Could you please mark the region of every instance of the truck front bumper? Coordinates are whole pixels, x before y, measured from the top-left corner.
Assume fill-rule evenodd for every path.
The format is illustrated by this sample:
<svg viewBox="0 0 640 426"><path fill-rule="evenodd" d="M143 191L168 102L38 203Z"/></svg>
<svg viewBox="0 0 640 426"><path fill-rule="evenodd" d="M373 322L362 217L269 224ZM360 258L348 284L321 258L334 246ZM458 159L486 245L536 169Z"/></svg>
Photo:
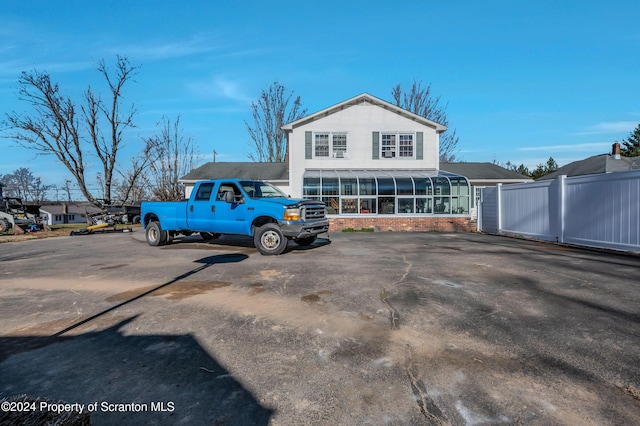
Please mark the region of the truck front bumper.
<svg viewBox="0 0 640 426"><path fill-rule="evenodd" d="M285 236L294 239L310 237L323 233L328 232L329 228L329 223L328 218L324 220L311 222L293 221L279 221L280 228Z"/></svg>

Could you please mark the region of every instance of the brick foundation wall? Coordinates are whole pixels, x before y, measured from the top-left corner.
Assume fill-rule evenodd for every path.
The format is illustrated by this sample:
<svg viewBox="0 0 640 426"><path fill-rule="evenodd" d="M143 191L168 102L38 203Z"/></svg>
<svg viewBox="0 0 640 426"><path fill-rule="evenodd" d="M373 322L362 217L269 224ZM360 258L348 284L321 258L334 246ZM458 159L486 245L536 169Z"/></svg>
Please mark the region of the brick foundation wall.
<svg viewBox="0 0 640 426"><path fill-rule="evenodd" d="M376 216L374 217L339 217L329 218L330 226L330 232L340 232L344 229L351 228L355 230L359 230L363 228L373 228L376 232L383 231L410 231L419 232L434 231L457 232L476 232L476 222L469 217L386 217Z"/></svg>

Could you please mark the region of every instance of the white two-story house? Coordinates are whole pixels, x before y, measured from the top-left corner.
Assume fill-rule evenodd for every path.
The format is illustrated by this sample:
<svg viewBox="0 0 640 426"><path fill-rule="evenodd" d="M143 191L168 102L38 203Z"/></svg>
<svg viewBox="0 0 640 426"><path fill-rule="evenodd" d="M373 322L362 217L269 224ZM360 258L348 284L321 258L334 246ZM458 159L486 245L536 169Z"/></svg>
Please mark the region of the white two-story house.
<svg viewBox="0 0 640 426"><path fill-rule="evenodd" d="M436 222L433 218L456 218L462 228L469 218L470 206L470 188L466 177L439 170L439 137L446 127L365 93L283 126L288 138L289 153L288 160L291 196L322 200L338 226L369 227L396 229L401 221L405 224L404 228L417 229L431 229Z"/></svg>

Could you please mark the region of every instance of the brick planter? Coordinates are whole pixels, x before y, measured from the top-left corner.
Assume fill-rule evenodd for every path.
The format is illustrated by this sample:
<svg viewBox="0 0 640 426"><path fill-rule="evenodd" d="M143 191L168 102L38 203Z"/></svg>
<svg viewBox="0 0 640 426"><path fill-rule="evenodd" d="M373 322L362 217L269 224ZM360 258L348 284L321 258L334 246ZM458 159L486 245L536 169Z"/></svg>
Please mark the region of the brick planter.
<svg viewBox="0 0 640 426"><path fill-rule="evenodd" d="M373 228L376 232L383 231L409 231L420 232L433 231L456 232L476 232L476 222L469 217L386 217L376 216L374 217L329 217L330 232L339 232L344 229L351 228L355 230L359 230L363 228Z"/></svg>

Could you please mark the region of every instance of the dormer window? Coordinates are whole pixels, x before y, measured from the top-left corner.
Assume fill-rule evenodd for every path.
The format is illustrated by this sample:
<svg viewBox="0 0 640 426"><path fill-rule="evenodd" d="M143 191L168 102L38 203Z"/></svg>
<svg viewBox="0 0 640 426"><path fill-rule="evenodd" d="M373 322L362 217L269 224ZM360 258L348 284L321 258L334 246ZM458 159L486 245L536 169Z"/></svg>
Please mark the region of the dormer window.
<svg viewBox="0 0 640 426"><path fill-rule="evenodd" d="M340 133L328 132L326 133L314 133L314 153L315 158L334 158L338 159L347 158L347 133Z"/></svg>

